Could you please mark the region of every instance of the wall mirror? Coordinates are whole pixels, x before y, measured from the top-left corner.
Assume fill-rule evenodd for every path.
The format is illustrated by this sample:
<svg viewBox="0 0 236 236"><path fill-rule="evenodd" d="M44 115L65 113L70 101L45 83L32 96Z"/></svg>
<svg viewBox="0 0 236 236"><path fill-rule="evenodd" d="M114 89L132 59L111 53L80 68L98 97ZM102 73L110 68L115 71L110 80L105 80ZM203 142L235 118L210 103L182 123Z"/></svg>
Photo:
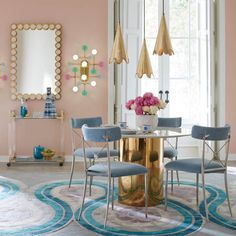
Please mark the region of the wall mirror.
<svg viewBox="0 0 236 236"><path fill-rule="evenodd" d="M44 99L46 96L47 87L51 87L54 95L56 99L60 99L61 95L61 28L61 24L11 24L11 66L10 70L11 86L11 98L15 100L23 98L26 99L36 100Z"/></svg>

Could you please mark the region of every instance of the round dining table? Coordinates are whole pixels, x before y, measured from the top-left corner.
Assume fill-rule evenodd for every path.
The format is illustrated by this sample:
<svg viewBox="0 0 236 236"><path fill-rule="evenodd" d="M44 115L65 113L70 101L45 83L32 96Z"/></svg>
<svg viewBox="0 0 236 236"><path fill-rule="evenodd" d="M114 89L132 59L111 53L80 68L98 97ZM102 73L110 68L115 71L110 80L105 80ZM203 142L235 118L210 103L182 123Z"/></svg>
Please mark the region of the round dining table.
<svg viewBox="0 0 236 236"><path fill-rule="evenodd" d="M119 160L122 162L128 162L140 164L145 166L148 170L148 206L154 206L161 203L163 200L163 175L164 167L163 162L164 140L168 138L177 138L191 135L191 130L187 129L179 128L164 128L162 127L150 133L145 133L141 131L137 131L133 130L125 129L122 130L122 138L119 144L120 155ZM128 176L119 178L119 196L118 201L123 204L134 206L145 206L144 175L138 175L136 176Z"/></svg>

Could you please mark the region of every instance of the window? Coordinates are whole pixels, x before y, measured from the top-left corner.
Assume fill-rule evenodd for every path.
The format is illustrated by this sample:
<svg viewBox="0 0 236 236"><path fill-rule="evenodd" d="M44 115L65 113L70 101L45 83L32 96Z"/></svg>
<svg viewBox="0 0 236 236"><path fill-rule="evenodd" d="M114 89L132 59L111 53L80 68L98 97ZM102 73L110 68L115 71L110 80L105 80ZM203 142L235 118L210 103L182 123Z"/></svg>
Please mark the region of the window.
<svg viewBox="0 0 236 236"><path fill-rule="evenodd" d="M131 62L127 65L122 65L121 76L121 105L120 103L122 120L126 120L130 125L134 124L135 114L125 109L124 105L126 101L148 91L152 92L157 96L159 90L168 90L170 93L170 102L167 107L160 115L172 117L179 116L183 117L183 126L188 127L194 124L211 125L214 117L212 110L211 102L213 99L212 86L213 82L213 64L211 58L213 57L212 50L214 43L212 29L212 0L164 0L165 4L165 15L175 55L171 56L162 56L152 55L162 14L163 4L163 0L146 0L146 10L145 14L146 30L146 39L154 74L154 79L143 78L139 80L135 76L138 59L143 38L143 0L121 0L122 24L125 42Z"/></svg>
<svg viewBox="0 0 236 236"><path fill-rule="evenodd" d="M210 121L209 105L210 93L211 95L209 76L209 51L210 47L208 24L209 9L207 0L165 0L165 14L172 43L175 54L174 56L151 56L153 51L163 7L162 2L164 1L146 0L146 37L154 73L154 80L146 78L141 81L140 89L142 94L148 91L151 91L156 94L158 90L169 90L170 94L170 102L164 115L172 117L178 116L182 116L184 125L199 123L205 125L209 125Z"/></svg>

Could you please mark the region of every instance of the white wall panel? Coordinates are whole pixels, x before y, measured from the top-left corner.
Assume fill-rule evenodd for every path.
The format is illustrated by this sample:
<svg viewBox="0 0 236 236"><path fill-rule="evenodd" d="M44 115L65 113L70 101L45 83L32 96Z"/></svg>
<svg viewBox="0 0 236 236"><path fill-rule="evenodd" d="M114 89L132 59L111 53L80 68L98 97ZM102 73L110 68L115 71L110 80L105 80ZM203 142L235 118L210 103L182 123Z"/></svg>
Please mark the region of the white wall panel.
<svg viewBox="0 0 236 236"><path fill-rule="evenodd" d="M128 111L125 107L125 103L130 99L135 98L138 94L139 89L138 86L138 80L135 75L138 62L139 54L142 41L142 30L143 26L142 21L142 6L143 0L121 0L121 7L122 17L121 22L123 26L123 31L125 44L129 57L129 64L123 64L121 68L121 105L121 116L124 121L127 121L129 126L134 126L135 122L135 111Z"/></svg>

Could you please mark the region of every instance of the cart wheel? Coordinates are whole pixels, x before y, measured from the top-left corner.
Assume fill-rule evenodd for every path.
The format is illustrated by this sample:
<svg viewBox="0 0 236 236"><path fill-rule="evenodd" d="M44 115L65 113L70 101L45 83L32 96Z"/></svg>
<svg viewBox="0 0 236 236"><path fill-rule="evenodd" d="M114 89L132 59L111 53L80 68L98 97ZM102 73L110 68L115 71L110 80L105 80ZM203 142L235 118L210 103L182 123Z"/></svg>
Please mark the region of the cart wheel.
<svg viewBox="0 0 236 236"><path fill-rule="evenodd" d="M58 166L63 166L64 163L62 162L58 164L60 165Z"/></svg>
<svg viewBox="0 0 236 236"><path fill-rule="evenodd" d="M11 165L10 161L9 163L8 161L7 166L10 167Z"/></svg>

